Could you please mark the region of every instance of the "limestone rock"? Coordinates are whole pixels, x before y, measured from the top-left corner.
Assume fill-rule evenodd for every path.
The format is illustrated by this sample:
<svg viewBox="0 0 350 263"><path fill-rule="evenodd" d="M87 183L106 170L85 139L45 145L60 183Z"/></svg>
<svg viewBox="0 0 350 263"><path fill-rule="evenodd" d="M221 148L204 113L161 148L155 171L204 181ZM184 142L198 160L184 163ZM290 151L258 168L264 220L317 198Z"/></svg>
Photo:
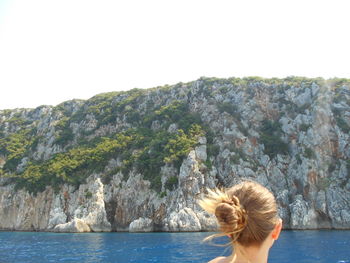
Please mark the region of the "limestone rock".
<svg viewBox="0 0 350 263"><path fill-rule="evenodd" d="M324 214L327 214L327 207L326 196L324 191L319 191L317 194L317 196L315 206L316 211L318 211Z"/></svg>
<svg viewBox="0 0 350 263"><path fill-rule="evenodd" d="M177 124L173 123L174 124L169 125L168 130L169 133L175 133L176 132L178 128Z"/></svg>
<svg viewBox="0 0 350 263"><path fill-rule="evenodd" d="M202 232L203 231L218 231L219 228L217 220L215 216L213 215L211 215L204 211L199 211L201 212L196 212L196 215L199 220Z"/></svg>
<svg viewBox="0 0 350 263"><path fill-rule="evenodd" d="M178 212L175 212L171 213L169 220L169 231L179 231L183 232L200 231L201 227L200 222L198 218L191 208L187 208L182 209Z"/></svg>
<svg viewBox="0 0 350 263"><path fill-rule="evenodd" d="M152 232L153 230L153 222L151 219L147 218L139 218L139 219L132 221L129 226L129 232Z"/></svg>
<svg viewBox="0 0 350 263"><path fill-rule="evenodd" d="M63 224L59 224L55 226L53 230L54 232L69 233L76 233L87 232L91 232L91 229L83 220L76 218L71 221L71 222Z"/></svg>
<svg viewBox="0 0 350 263"><path fill-rule="evenodd" d="M10 157L6 150L0 150L0 230L57 231L194 231L216 230L217 226L215 217L208 215L198 207L197 200L207 189L218 186L229 187L243 179L252 179L266 186L275 194L279 207L279 214L283 219L285 228L301 229L328 228L345 229L350 228L350 182L349 178L350 140L348 129L350 125L350 94L348 84L334 86L331 82L323 84L315 80L306 81L295 79L273 80L274 84L266 80L212 79L202 78L191 83L174 85L165 89L159 88L142 91L140 96L134 97L135 93L125 92L98 97L85 101L67 101L56 107L44 106L33 109L0 110L0 126L1 144L13 134L25 131L29 141L26 150L18 160L7 163ZM174 136L192 120L175 112L175 119L171 112L162 112L163 108L175 102L184 104L206 132L198 137L195 146L181 156L178 163L168 163L156 168L158 174L145 174L136 163L125 169L124 152L116 152L103 162L105 166L94 171L94 167L81 172L86 181L78 186L64 184L49 186L35 194L22 189L15 189L11 178L5 175L10 164L16 166L11 170L21 175L29 164L48 162L55 154L80 146L82 142L91 144L101 136L112 137L117 133L140 128L138 119L149 120L148 127L154 132L164 132ZM267 119L271 125L263 132L262 127ZM142 149L132 149L131 154L136 157ZM69 138L62 143L62 136ZM284 145L285 152L279 151Z"/></svg>
<svg viewBox="0 0 350 263"><path fill-rule="evenodd" d="M207 159L207 156L206 145L202 145L198 146L195 148L196 156L199 160L204 161L208 160Z"/></svg>
<svg viewBox="0 0 350 263"><path fill-rule="evenodd" d="M50 214L50 216L48 224L48 229L51 229L60 224L64 224L67 220L67 216L60 207L56 207L56 208L51 209Z"/></svg>
<svg viewBox="0 0 350 263"><path fill-rule="evenodd" d="M297 195L295 201L291 204L290 205L291 216L290 221L290 226L294 229L313 229L317 228L316 214L315 213L313 209L309 207L309 204L304 200L303 199L301 195Z"/></svg>
<svg viewBox="0 0 350 263"><path fill-rule="evenodd" d="M305 88L304 92L300 94L300 95L295 98L295 103L300 107L305 106L303 105L311 104L312 101L311 96L312 98L311 90L309 88Z"/></svg>
<svg viewBox="0 0 350 263"><path fill-rule="evenodd" d="M343 229L344 228L348 228L350 221L349 213L350 209L348 199L349 199L349 195L348 191L339 189L331 188L326 193L326 195L328 211L329 216L332 218L332 227L337 228Z"/></svg>

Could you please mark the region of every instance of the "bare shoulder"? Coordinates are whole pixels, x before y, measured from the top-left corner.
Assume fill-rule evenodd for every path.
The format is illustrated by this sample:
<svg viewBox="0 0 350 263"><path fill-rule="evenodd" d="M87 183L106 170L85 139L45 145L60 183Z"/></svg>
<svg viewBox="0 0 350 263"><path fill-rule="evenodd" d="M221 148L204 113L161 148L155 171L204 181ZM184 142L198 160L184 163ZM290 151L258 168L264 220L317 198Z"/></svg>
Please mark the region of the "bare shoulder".
<svg viewBox="0 0 350 263"><path fill-rule="evenodd" d="M225 263L229 262L227 257L218 257L208 262L209 263Z"/></svg>

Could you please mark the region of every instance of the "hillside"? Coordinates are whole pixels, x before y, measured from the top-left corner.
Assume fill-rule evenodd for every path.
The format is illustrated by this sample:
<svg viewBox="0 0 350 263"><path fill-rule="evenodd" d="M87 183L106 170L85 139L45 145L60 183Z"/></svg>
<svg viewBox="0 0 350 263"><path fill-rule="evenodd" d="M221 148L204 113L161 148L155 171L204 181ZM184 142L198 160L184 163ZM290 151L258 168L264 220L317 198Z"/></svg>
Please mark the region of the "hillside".
<svg viewBox="0 0 350 263"><path fill-rule="evenodd" d="M33 109L0 110L0 229L53 231L64 232L99 231L197 231L216 229L215 221L197 206L196 199L204 193L207 187L229 186L244 178L255 180L265 185L276 194L285 228L300 229L331 228L350 228L350 79L332 79L293 77L282 79L265 79L257 77L224 79L202 78L193 82L142 90L134 89L129 91L99 94L88 100L74 100L65 102L55 107L43 106Z"/></svg>

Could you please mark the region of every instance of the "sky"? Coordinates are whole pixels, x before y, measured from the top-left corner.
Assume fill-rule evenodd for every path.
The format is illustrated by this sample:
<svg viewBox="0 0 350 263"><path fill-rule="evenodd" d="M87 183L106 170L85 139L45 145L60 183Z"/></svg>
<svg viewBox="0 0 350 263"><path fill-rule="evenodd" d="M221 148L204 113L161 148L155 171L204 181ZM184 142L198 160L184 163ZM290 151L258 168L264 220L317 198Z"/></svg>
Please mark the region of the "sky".
<svg viewBox="0 0 350 263"><path fill-rule="evenodd" d="M298 76L331 78L336 77L350 78L350 36L349 32L350 20L349 12L350 1L344 0L127 0L0 0L0 109L31 108L43 105L55 105L70 99L86 99L103 92L155 87L161 85L192 81L204 76L209 77L243 77L248 76L275 77Z"/></svg>

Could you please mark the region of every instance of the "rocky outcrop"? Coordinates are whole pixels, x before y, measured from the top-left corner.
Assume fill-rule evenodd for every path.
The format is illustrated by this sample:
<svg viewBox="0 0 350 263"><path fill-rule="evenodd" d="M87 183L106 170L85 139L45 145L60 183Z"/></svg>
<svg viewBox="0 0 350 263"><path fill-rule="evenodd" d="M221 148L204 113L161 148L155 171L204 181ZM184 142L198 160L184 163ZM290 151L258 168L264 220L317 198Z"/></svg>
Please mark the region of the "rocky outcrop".
<svg viewBox="0 0 350 263"><path fill-rule="evenodd" d="M107 232L111 231L111 226L107 219L104 203L103 185L99 179L92 176L86 185L81 185L77 191L74 187L64 185L60 192L56 194L49 186L44 192L34 195L24 191L15 191L12 186L0 187L0 198L1 229L10 230L28 230L43 231L70 232Z"/></svg>
<svg viewBox="0 0 350 263"><path fill-rule="evenodd" d="M70 101L56 107L44 106L34 109L18 109L11 111L0 111L0 230L18 230L72 232L128 231L133 232L168 231L211 231L217 229L217 221L198 206L197 200L206 193L206 188L230 186L244 179L255 180L266 186L275 194L279 207L279 215L283 220L285 228L300 229L314 229L323 228L350 229L350 94L348 85L331 86L313 80L293 81L286 79L277 84L270 80L219 80L201 79L192 83L176 85L170 88L146 90L138 97L128 93L115 94L109 98L108 104L119 108L107 108L105 95L96 96L93 106L83 101ZM163 131L174 139L186 137L180 128L187 119L193 121L200 120L207 131L196 137L196 143L180 158L170 155L176 162L165 161L157 174L151 174L140 168L145 158L131 164L127 163L141 155L139 148L128 153L118 150L105 161L95 154L90 161L96 166L104 166L97 169L89 164L66 158L60 164L69 163L70 168L50 179L58 184L49 183L37 191L33 191L20 184L16 175L28 176L28 166L35 172L37 162L49 166L54 158L70 150L83 151L101 136L111 137L119 131L126 131L138 125L144 119L151 131ZM160 118L160 111L175 102L181 102L187 106L191 116L175 115L175 121L169 117L177 109L172 109ZM68 173L80 165L85 168L68 177ZM177 149L158 144L171 153ZM80 177L86 178L79 183L73 180ZM17 148L6 147L14 141ZM45 173L60 167L51 166ZM183 140L190 144L191 136ZM151 107L152 111L149 116L145 114ZM84 147L76 148L82 141Z"/></svg>
<svg viewBox="0 0 350 263"><path fill-rule="evenodd" d="M0 187L0 210L2 217L1 228L9 230L26 230L64 232L84 232L119 231L141 232L160 231L205 231L218 229L215 219L200 209L197 204L197 198L201 195L201 191L207 186L215 187L215 180L203 174L199 170L200 163L203 158L203 153L199 154L200 160L196 154L197 150L192 150L181 166L179 176L179 188L171 192L167 189L167 196L161 197L148 187L151 185L138 174L132 174L126 182L122 182L122 174L116 174L108 185L103 185L99 177L95 175L89 177L87 184L83 184L77 189L65 184L57 194L49 187L43 192L35 196L23 191L14 191L13 186ZM8 208L13 209L10 214ZM22 208L27 207L28 211ZM145 216L136 218L138 216Z"/></svg>
<svg viewBox="0 0 350 263"><path fill-rule="evenodd" d="M129 232L152 232L153 230L153 221L149 218L140 218L131 222L129 226Z"/></svg>
<svg viewBox="0 0 350 263"><path fill-rule="evenodd" d="M170 214L170 216L168 220L168 227L169 231L200 231L201 227L200 222L197 216L193 211L191 208L185 208L183 209L182 209L178 212L174 212Z"/></svg>
<svg viewBox="0 0 350 263"><path fill-rule="evenodd" d="M70 223L60 224L56 225L53 230L55 232L67 233L71 232L74 233L91 232L91 228L82 220L76 218L69 222Z"/></svg>
<svg viewBox="0 0 350 263"><path fill-rule="evenodd" d="M19 191L15 190L13 185L8 186L2 186L0 190L0 203L1 229L8 230L45 230L47 227L47 222L49 218L50 205L52 196L52 190L49 190L34 196L23 190Z"/></svg>

